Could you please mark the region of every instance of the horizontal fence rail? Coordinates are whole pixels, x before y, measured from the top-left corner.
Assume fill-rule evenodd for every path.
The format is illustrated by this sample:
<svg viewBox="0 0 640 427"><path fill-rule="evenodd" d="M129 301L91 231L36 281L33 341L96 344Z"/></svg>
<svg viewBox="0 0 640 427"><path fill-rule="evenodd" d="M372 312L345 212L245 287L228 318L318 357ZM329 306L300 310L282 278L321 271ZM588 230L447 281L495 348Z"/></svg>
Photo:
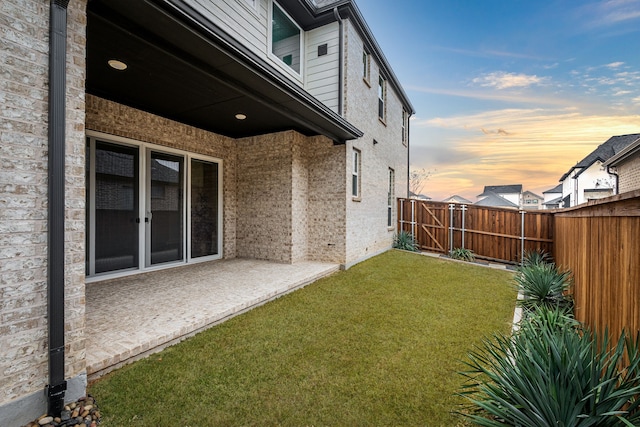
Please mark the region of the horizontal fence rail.
<svg viewBox="0 0 640 427"><path fill-rule="evenodd" d="M508 263L519 263L527 251L541 250L553 254L553 214L549 212L510 209L409 199L398 199L398 230L411 233L422 250L444 253L448 253L457 248L470 249L477 258Z"/></svg>

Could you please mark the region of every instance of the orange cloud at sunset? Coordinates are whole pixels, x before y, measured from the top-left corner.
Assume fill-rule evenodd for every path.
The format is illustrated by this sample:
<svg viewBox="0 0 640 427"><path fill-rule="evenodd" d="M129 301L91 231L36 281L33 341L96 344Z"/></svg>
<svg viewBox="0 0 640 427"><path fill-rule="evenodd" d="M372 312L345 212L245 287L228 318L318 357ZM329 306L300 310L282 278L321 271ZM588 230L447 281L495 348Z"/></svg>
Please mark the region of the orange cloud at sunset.
<svg viewBox="0 0 640 427"><path fill-rule="evenodd" d="M585 115L570 108L560 109L512 109L494 110L476 114L434 118L429 120L416 119L412 123L412 140L411 167L431 169L432 174L425 186L424 192L435 200L440 200L456 193L474 201L485 185L523 184L524 189L539 193L555 186L562 174L611 136L640 132L640 115ZM439 130L446 130L441 138L437 137Z"/></svg>

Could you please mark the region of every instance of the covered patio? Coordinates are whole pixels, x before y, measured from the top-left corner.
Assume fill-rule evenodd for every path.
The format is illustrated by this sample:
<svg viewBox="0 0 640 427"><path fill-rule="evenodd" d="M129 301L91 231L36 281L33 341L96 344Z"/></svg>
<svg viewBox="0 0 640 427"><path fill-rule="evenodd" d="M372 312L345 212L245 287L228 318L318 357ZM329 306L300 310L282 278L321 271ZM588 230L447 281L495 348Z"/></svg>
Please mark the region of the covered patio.
<svg viewBox="0 0 640 427"><path fill-rule="evenodd" d="M144 273L125 277L86 284L86 351L87 373L89 381L125 364L159 351L207 328L340 270L338 264L303 262L284 264L248 259L233 259L205 262L187 266Z"/></svg>

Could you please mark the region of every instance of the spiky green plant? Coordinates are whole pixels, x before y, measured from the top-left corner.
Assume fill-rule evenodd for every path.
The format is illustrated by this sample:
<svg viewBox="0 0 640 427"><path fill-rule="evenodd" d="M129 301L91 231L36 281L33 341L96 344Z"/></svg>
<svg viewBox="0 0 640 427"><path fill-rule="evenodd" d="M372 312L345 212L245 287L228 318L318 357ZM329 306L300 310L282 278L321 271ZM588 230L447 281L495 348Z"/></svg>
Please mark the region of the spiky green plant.
<svg viewBox="0 0 640 427"><path fill-rule="evenodd" d="M461 373L469 380L461 394L471 402L471 407L463 414L476 424L489 427L506 426L534 427L547 426L582 427L593 426L640 426L640 353L637 347L639 337L632 341L623 333L615 346L610 350L607 333L599 346L597 336L588 330L576 327L576 323L562 314L543 309L527 319L514 336L498 335L485 341L482 347L469 355L468 372ZM630 361L627 369L620 369L625 353ZM558 322L558 317L565 318L566 322Z"/></svg>
<svg viewBox="0 0 640 427"><path fill-rule="evenodd" d="M540 250L535 250L533 251L525 251L524 256L522 262L522 267L525 267L537 265L551 264L551 258L550 254L544 251Z"/></svg>
<svg viewBox="0 0 640 427"><path fill-rule="evenodd" d="M561 271L553 264L544 264L533 264L521 268L515 278L518 289L524 298L519 300L519 304L525 309L530 311L540 306L565 308L572 306L572 299L570 292L572 285L572 279L570 271Z"/></svg>
<svg viewBox="0 0 640 427"><path fill-rule="evenodd" d="M401 231L394 236L393 248L415 252L418 252L419 250L418 244L415 239L413 235L405 231Z"/></svg>
<svg viewBox="0 0 640 427"><path fill-rule="evenodd" d="M450 253L450 257L454 259L472 262L473 261L475 260L475 256L473 252L469 249L465 248L454 248Z"/></svg>

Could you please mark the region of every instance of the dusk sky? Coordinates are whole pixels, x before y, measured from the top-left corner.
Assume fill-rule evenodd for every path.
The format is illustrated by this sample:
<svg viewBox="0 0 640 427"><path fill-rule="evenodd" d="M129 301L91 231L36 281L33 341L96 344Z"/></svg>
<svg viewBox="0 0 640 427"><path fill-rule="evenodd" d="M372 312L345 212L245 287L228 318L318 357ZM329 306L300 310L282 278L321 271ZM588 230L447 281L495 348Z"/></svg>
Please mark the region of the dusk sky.
<svg viewBox="0 0 640 427"><path fill-rule="evenodd" d="M422 192L437 201L456 193L474 201L485 185L523 184L524 189L539 193L557 185L562 174L611 136L640 132L640 0L579 1L574 0L355 0L416 110L411 123L411 164L413 168L425 168L433 172Z"/></svg>

